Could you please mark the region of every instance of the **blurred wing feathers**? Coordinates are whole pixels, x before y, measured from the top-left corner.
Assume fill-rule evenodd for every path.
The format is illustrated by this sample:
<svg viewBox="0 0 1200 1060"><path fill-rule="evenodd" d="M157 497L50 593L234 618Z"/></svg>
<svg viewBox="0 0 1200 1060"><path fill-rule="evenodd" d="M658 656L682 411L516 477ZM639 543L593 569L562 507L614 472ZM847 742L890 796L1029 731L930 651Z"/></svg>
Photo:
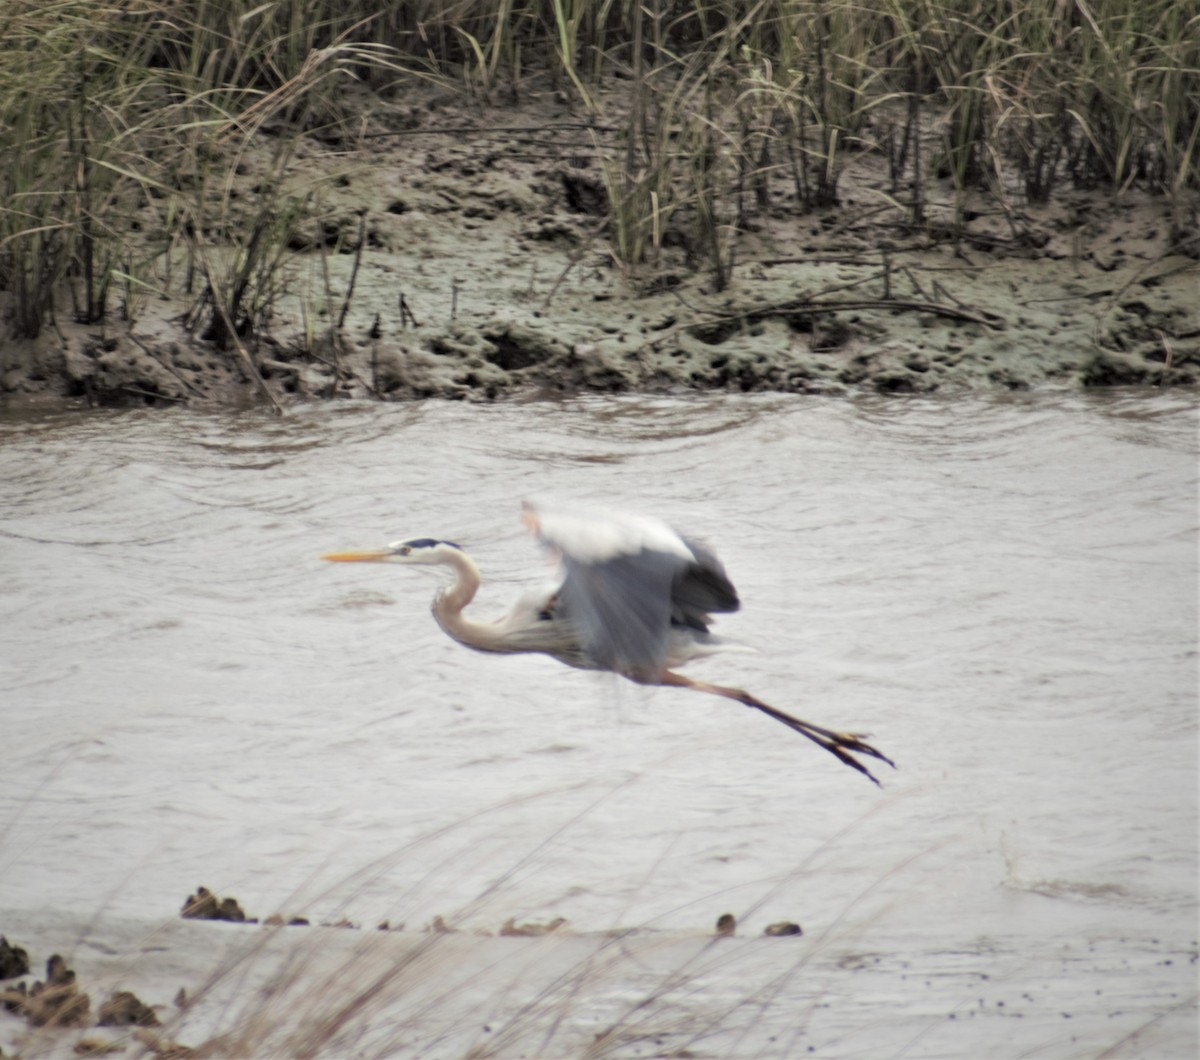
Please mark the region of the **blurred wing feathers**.
<svg viewBox="0 0 1200 1060"><path fill-rule="evenodd" d="M712 613L725 613L737 611L740 606L740 600L721 563L712 551L688 539L683 540L695 558L694 562L685 564L676 576L671 590L674 621L702 630L707 630L707 616Z"/></svg>
<svg viewBox="0 0 1200 1060"><path fill-rule="evenodd" d="M599 665L625 674L656 673L664 666L671 618L671 586L678 570L684 561L667 553L645 551L593 564L581 562L564 553L563 560L565 578L558 594L558 606L576 629L585 652Z"/></svg>
<svg viewBox="0 0 1200 1060"><path fill-rule="evenodd" d="M596 665L626 674L658 674L665 665L672 626L707 633L710 613L737 611L739 604L737 593L718 558L707 548L684 538L660 520L640 516L544 507L526 502L526 521L539 538L561 556L565 576L554 609L573 624L583 649Z"/></svg>

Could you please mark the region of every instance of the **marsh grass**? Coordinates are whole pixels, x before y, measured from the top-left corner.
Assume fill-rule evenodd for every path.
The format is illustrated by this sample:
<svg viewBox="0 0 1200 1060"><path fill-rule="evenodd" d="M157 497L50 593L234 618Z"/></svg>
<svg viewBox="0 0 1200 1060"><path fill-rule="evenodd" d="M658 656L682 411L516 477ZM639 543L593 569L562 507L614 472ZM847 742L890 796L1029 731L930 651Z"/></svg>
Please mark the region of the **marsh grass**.
<svg viewBox="0 0 1200 1060"><path fill-rule="evenodd" d="M0 212L0 289L10 294L12 331L19 337L34 337L54 316L65 288L75 320L93 324L107 317L109 290L116 279L126 292L121 311L127 319L137 313L135 291L192 294L204 284L206 336L225 349L232 331L245 336L260 322L278 291L284 248L304 201L280 194L280 176L300 136L340 121L337 84L378 58L372 45L348 43L353 24L338 37L334 19L309 21L300 5L91 3L66 1L55 4L5 4L0 63L0 144L5 156ZM248 207L236 203L235 177L251 162L263 170L258 193ZM179 255L184 257L181 291L173 291Z"/></svg>
<svg viewBox="0 0 1200 1060"><path fill-rule="evenodd" d="M948 181L953 190L952 237L968 226L971 196L990 196L1017 226L1017 206L1047 201L1063 189L1147 187L1165 197L1177 243L1195 254L1196 199L1200 188L1200 10L1171 0L1004 0L892 0L873 6L842 0L459 0L382 4L375 0L192 0L183 3L8 0L0 9L0 282L13 335L34 336L68 305L77 320L98 324L118 309L129 320L152 293L171 293L181 268L184 292L206 284L204 333L220 346L267 327L288 260L290 231L311 208L310 198L285 194L279 173L305 136L345 133L353 118L344 88L351 81L387 92L411 77L434 81L471 99L519 101L532 86L547 82L589 112L606 105L617 136L594 149L611 204L608 231L613 259L638 282L654 282L664 245L681 246L688 264L708 270L718 290L733 276L739 239L763 212L837 210L840 178L855 155L878 153L891 170L892 227L926 226L933 181ZM253 202L233 202L234 178L249 164L265 175Z"/></svg>

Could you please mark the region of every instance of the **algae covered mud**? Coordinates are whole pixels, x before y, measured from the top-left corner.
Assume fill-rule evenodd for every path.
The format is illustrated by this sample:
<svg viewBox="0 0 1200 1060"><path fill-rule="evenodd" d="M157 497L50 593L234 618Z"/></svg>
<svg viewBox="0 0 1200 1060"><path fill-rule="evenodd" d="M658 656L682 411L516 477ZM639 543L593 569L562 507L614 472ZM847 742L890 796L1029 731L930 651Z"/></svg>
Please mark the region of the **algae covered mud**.
<svg viewBox="0 0 1200 1060"><path fill-rule="evenodd" d="M1120 201L1092 192L1021 210L1029 235L1012 241L1002 217L975 223L968 239L882 228L877 204L886 184L877 158L858 156L848 161L843 205L836 214L767 213L738 238L738 261L729 285L720 293L683 248L667 249L650 285L638 287L596 234L603 220L571 208L569 159L593 134L569 109L543 104L524 108L421 111L415 128L396 129L409 109L372 103L366 115L372 136L344 146L309 142L297 151L295 180L327 177L322 225L336 248L322 250L318 234L288 260L286 287L271 304L271 326L246 345L254 363L178 327L187 309L181 301L145 302L133 328L62 325L35 342L4 346L6 391L74 394L102 404L165 404L261 399L263 387L281 403L293 396L446 397L488 399L526 389L561 392L691 389L836 393L862 389L892 392L1129 384L1191 384L1200 379L1199 267L1194 259L1171 252L1162 205L1133 191Z"/></svg>
<svg viewBox="0 0 1200 1060"><path fill-rule="evenodd" d="M1197 382L1200 377L1197 204L1200 193L1200 33L1175 2L1016 5L1002 17L991 3L858 4L793 0L751 4L402 4L380 11L362 3L90 4L71 1L45 8L20 4L0 47L0 156L8 177L0 210L0 388L10 404L28 395L66 396L104 405L192 405L329 396L493 398L518 391L732 390L921 392Z"/></svg>
<svg viewBox="0 0 1200 1060"><path fill-rule="evenodd" d="M73 1055L81 1039L163 1054L169 1041L223 1056L719 1056L1191 1058L1196 1054L1196 408L1183 390L943 396L635 395L504 402L310 403L279 419L261 411L121 410L0 417L3 755L0 807L0 933L29 954L31 986L59 953L93 1006L124 990L155 1010L161 1028L38 1028L0 1011L0 1048L21 1057ZM654 512L719 550L745 604L716 628L758 650L715 657L691 669L819 722L868 732L898 763L878 790L779 725L733 704L569 670L543 658L475 655L443 637L427 611L436 582L411 570L323 565L321 552L429 534L469 548L486 578L473 612L496 615L547 571L518 520L518 498L537 491ZM180 904L202 884L261 923L181 920ZM803 935L764 937L779 922L800 924ZM725 913L737 919L734 935L714 936Z"/></svg>

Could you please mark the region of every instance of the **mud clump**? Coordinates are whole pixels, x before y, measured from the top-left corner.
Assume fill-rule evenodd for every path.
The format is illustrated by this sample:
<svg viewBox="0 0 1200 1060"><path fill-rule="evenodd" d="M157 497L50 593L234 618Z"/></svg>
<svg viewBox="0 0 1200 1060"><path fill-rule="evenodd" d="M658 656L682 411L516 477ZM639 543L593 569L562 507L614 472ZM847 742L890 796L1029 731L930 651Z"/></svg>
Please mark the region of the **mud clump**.
<svg viewBox="0 0 1200 1060"><path fill-rule="evenodd" d="M114 992L99 1008L98 1026L135 1026L149 1027L160 1026L160 1021L152 1008L144 1003L132 993L127 991Z"/></svg>
<svg viewBox="0 0 1200 1060"><path fill-rule="evenodd" d="M286 918L282 914L276 913L267 917L263 922L265 927L302 926L310 926L310 922L307 918L300 916L294 916Z"/></svg>
<svg viewBox="0 0 1200 1060"><path fill-rule="evenodd" d="M1157 385L1168 372L1165 362L1152 362L1137 353L1128 353L1109 350L1100 350L1081 367L1080 377L1082 385L1092 387L1128 385Z"/></svg>
<svg viewBox="0 0 1200 1060"><path fill-rule="evenodd" d="M0 979L15 978L29 973L30 965L27 952L21 947L11 945L5 936L0 936Z"/></svg>
<svg viewBox="0 0 1200 1060"><path fill-rule="evenodd" d="M201 885L195 894L190 894L181 908L181 916L188 919L217 920L256 923L256 920L248 920L236 899L229 897L221 899Z"/></svg>
<svg viewBox="0 0 1200 1060"><path fill-rule="evenodd" d="M31 1027L56 1029L81 1028L89 1026L151 1028L162 1026L154 1010L130 991L116 991L100 1006L95 1024L91 1020L91 1001L89 995L79 988L75 972L60 954L54 954L47 961L45 979L28 987L24 982L0 991L0 1004L6 1010L24 1019ZM0 970L14 974L5 977L28 974L29 964L25 950L10 945L6 939L0 937ZM81 1039L73 1049L79 1055L101 1055L124 1049L117 1043L96 1039ZM160 1052L147 1042L153 1051Z"/></svg>
<svg viewBox="0 0 1200 1060"><path fill-rule="evenodd" d="M75 972L68 968L61 955L55 954L48 959L45 981L38 981L27 992L24 982L15 990L7 990L3 996L4 1008L24 1016L33 1027L79 1027L87 1025L91 1003L89 996L77 988Z"/></svg>
<svg viewBox="0 0 1200 1060"><path fill-rule="evenodd" d="M558 917L546 923L540 923L532 922L520 924L516 923L515 918L509 918L502 926L499 933L502 937L541 937L555 933L567 923L566 918Z"/></svg>

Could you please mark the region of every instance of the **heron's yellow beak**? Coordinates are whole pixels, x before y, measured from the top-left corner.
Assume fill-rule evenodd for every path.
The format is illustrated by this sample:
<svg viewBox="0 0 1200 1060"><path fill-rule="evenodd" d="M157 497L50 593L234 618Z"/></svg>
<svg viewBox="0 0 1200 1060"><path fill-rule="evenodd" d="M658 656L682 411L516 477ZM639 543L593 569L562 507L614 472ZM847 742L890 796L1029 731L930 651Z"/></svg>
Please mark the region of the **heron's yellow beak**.
<svg viewBox="0 0 1200 1060"><path fill-rule="evenodd" d="M355 551L326 554L319 557L325 560L337 562L385 562L392 553L381 550L373 551Z"/></svg>

